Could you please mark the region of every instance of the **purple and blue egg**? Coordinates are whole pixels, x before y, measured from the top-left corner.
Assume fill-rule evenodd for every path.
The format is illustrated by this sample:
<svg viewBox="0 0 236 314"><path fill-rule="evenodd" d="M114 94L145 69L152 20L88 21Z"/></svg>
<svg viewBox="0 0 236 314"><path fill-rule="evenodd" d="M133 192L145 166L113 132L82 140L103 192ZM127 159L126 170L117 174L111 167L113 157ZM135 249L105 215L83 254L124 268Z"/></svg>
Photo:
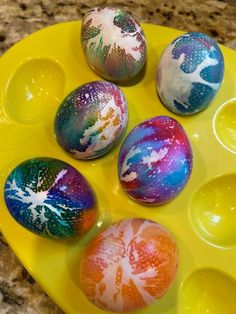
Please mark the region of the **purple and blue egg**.
<svg viewBox="0 0 236 314"><path fill-rule="evenodd" d="M183 128L175 119L165 116L158 116L142 122L138 125L128 134L123 143L120 150L118 160L118 173L120 182L125 192L133 199L143 204L158 205L166 203L173 199L183 190L189 179L192 168L192 151L190 143L186 134Z"/></svg>
<svg viewBox="0 0 236 314"><path fill-rule="evenodd" d="M161 56L158 66L156 82L157 86L157 90L161 100L166 107L171 111L180 115L189 115L197 113L203 110L209 106L220 88L224 74L224 59L220 49L216 42L208 35L196 32L189 32L173 40L166 48Z"/></svg>
<svg viewBox="0 0 236 314"><path fill-rule="evenodd" d="M96 81L82 85L72 92L61 104L56 114L54 127L57 140L59 144L68 154L77 159L93 159L102 156L111 150L117 143L120 139L126 127L128 119L128 113L126 100L124 95L119 87L112 83L104 81Z"/></svg>
<svg viewBox="0 0 236 314"><path fill-rule="evenodd" d="M38 235L49 238L56 238L60 239L73 237L78 235L82 236L89 231L96 221L97 215L96 203L94 194L89 184L80 172L65 162L56 159L40 157L27 160L18 165L9 175L6 181L4 191L5 202L10 213L17 222L30 231Z"/></svg>

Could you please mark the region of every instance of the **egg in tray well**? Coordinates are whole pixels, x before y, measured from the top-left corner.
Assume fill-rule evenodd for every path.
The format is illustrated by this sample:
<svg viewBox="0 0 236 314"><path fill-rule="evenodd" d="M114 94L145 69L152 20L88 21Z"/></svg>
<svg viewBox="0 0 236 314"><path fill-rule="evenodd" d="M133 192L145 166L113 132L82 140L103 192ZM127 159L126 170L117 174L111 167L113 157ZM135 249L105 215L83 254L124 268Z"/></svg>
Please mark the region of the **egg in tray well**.
<svg viewBox="0 0 236 314"><path fill-rule="evenodd" d="M221 47L225 62L225 73L221 88L208 108L200 113L186 117L176 115L163 106L157 95L155 78L158 61L165 47L182 33L165 27L142 24L147 43L147 60L145 68L137 77L133 83L123 83L119 85L127 100L129 113L129 121L125 135L142 122L156 116L170 116L182 125L191 144L193 159L193 166L190 178L184 189L171 201L160 206L145 206L129 197L122 188L117 173L117 160L124 136L110 152L100 158L87 161L77 160L71 157L60 148L54 135L54 119L59 106L68 94L80 86L89 82L101 80L89 67L85 59L80 42L81 22L69 22L46 28L33 34L15 45L0 60L0 122L1 154L0 170L1 174L1 195L0 228L7 240L21 261L48 294L67 313L105 313L89 302L81 290L80 273L81 258L86 248L100 231L121 220L139 217L161 224L169 231L177 243L179 258L179 268L173 285L165 295L137 313L191 313L211 311L211 313L235 313L236 303L236 272L235 268L236 254L236 235L235 231L236 215L235 204L236 178L235 160L236 148L235 136L236 96L236 63L235 52L225 47ZM3 194L4 185L8 176L19 163L36 157L55 158L69 164L86 178L96 195L98 212L96 222L84 237L62 241L47 239L33 234L25 229L12 219L5 205Z"/></svg>

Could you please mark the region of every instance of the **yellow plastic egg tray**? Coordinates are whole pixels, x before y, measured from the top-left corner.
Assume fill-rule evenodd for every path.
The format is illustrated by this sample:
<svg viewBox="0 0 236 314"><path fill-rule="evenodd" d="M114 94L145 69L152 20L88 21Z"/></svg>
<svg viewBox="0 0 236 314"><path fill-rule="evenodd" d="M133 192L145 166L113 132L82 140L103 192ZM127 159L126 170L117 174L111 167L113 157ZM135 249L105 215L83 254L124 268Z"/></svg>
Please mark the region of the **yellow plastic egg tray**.
<svg viewBox="0 0 236 314"><path fill-rule="evenodd" d="M172 114L161 103L156 93L155 78L158 61L165 46L182 33L176 30L159 26L142 24L148 43L148 56L145 70L132 84L120 85L127 98L129 109L129 120L127 132L143 120L158 115L167 115L175 118L182 124L187 133L193 147L193 170L188 184L178 197L168 204L157 207L149 207L137 204L124 193L119 183L117 173L117 158L121 142L114 150L104 157L90 161L78 161L65 154L57 144L53 128L55 114L60 103L66 95L81 84L100 79L88 66L83 55L80 42L80 34L81 22L68 22L40 30L18 43L0 58L0 228L11 247L24 265L51 298L68 314L84 314L105 313L88 302L79 287L79 261L84 248L98 231L114 221L130 217L144 217L161 223L172 233L178 244L180 255L180 265L176 280L165 296L150 306L137 312L141 314L177 314L236 314L236 52L221 46L225 61L225 74L223 83L216 97L208 108L197 115L182 117ZM88 180L93 187L98 200L99 216L97 224L84 238L64 241L55 241L42 238L31 233L16 223L10 215L4 203L3 189L6 178L11 170L23 160L40 156L54 157L65 161L77 168Z"/></svg>

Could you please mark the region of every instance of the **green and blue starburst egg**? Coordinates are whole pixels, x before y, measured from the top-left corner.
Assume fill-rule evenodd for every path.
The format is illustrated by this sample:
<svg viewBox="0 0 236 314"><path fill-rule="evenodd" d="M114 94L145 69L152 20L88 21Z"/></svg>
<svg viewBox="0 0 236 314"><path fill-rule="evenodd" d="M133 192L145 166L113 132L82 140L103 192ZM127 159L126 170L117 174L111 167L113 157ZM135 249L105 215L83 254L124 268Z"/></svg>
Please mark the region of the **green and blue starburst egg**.
<svg viewBox="0 0 236 314"><path fill-rule="evenodd" d="M96 221L97 215L96 202L94 194L89 184L80 172L70 165L63 161L52 158L41 157L27 160L19 164L9 175L6 181L4 191L5 202L10 213L15 220L28 230L41 236L49 238L68 238L85 234L89 231Z"/></svg>
<svg viewBox="0 0 236 314"><path fill-rule="evenodd" d="M221 51L218 45L212 38L205 34L196 32L189 32L173 40L165 49L159 61L156 80L158 93L164 105L171 111L180 115L189 115L197 113L203 110L209 106L217 93L223 80L224 72L224 59Z"/></svg>

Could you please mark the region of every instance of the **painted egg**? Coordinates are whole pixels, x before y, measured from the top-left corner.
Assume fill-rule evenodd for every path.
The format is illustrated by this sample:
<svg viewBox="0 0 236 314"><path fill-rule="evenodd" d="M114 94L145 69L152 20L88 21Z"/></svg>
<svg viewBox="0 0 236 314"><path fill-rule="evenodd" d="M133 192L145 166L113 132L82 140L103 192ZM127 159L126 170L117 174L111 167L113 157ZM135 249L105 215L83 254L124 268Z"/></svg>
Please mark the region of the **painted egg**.
<svg viewBox="0 0 236 314"><path fill-rule="evenodd" d="M157 71L157 90L164 105L171 111L180 115L190 115L198 112L208 107L215 96L221 85L224 73L224 60L220 48L214 40L205 34L194 32L189 32L177 38L168 45L161 56Z"/></svg>
<svg viewBox="0 0 236 314"><path fill-rule="evenodd" d="M165 203L171 200L178 195L185 186L190 176L192 167L192 151L190 143L184 130L180 124L175 120L166 116L158 116L145 121L134 128L126 137L121 147L118 160L118 171L121 184L125 192L133 199L144 204L157 205Z"/></svg>
<svg viewBox="0 0 236 314"><path fill-rule="evenodd" d="M111 150L120 139L126 127L128 118L127 104L124 96L121 90L113 83L102 81L96 81L81 86L71 93L62 103L57 112L55 120L55 132L59 145L68 153L75 158L80 159L91 159L99 157Z"/></svg>
<svg viewBox="0 0 236 314"><path fill-rule="evenodd" d="M52 238L66 238L84 234L92 227L96 220L96 214L95 197L86 179L74 168L65 162L51 158L34 158L21 163L11 172L6 181L4 191L5 201L10 213L16 221L29 230L41 236Z"/></svg>
<svg viewBox="0 0 236 314"><path fill-rule="evenodd" d="M101 76L112 81L125 81L134 78L140 71L145 64L146 56L146 42L143 30L136 20L129 14L119 8L109 7L98 7L89 11L84 17L82 22L81 39L84 54L87 61L91 68Z"/></svg>
<svg viewBox="0 0 236 314"><path fill-rule="evenodd" d="M81 271L80 275L81 287L88 299L97 306L106 310L121 312L136 310L147 306L163 296L169 289L176 276L179 258L177 246L175 241L168 231L161 225L153 221L136 218L121 221L112 225L98 235L87 247L81 263Z"/></svg>

